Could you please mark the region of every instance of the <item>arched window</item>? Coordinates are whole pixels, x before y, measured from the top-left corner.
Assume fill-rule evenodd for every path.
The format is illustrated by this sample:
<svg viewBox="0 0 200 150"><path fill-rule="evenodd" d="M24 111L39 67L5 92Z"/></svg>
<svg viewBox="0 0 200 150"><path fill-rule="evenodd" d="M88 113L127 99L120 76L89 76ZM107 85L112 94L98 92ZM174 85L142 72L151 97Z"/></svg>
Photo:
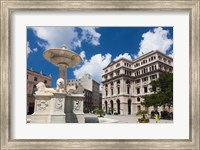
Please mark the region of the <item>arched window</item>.
<svg viewBox="0 0 200 150"><path fill-rule="evenodd" d="M131 102L132 104L131 99L129 99L128 102L128 115L132 114L131 113Z"/></svg>
<svg viewBox="0 0 200 150"><path fill-rule="evenodd" d="M116 102L117 102L117 113L120 114L120 100L118 98Z"/></svg>
<svg viewBox="0 0 200 150"><path fill-rule="evenodd" d="M114 110L113 104L113 100L111 100L110 103L111 107L110 112L112 115Z"/></svg>
<svg viewBox="0 0 200 150"><path fill-rule="evenodd" d="M108 105L106 100L105 103L105 111L107 114L108 109L107 111Z"/></svg>
<svg viewBox="0 0 200 150"><path fill-rule="evenodd" d="M139 104L137 107L137 111L139 112L141 110L141 106Z"/></svg>

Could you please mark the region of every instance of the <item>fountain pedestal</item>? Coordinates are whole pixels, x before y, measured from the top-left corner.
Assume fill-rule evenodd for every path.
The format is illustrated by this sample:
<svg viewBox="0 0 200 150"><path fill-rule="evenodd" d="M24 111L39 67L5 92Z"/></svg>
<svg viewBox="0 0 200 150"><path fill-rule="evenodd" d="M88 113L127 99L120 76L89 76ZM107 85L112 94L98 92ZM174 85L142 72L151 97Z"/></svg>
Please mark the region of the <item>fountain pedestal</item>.
<svg viewBox="0 0 200 150"><path fill-rule="evenodd" d="M85 123L84 115L83 110L83 106L84 94L73 94L66 96L65 105L66 122L67 123Z"/></svg>
<svg viewBox="0 0 200 150"><path fill-rule="evenodd" d="M83 107L84 93L74 94L68 94L65 92L58 92L61 90L55 90L51 88L46 88L44 84L45 83L39 82L36 86L38 90L35 94L35 108L34 112L31 117L31 123L85 123L83 109ZM59 78L58 81L60 80Z"/></svg>
<svg viewBox="0 0 200 150"><path fill-rule="evenodd" d="M35 107L34 112L31 117L31 123L65 123L65 112L64 114L65 100L66 94L62 93L54 93L48 92L44 90L39 90L41 91L36 92L35 97ZM44 83L39 83L42 84Z"/></svg>

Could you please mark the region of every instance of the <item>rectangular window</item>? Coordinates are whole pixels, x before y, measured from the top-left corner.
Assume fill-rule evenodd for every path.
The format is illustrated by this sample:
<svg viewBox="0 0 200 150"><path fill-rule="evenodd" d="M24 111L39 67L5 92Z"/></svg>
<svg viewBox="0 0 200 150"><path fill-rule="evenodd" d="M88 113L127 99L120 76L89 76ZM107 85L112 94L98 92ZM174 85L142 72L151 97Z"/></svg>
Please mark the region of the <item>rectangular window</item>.
<svg viewBox="0 0 200 150"><path fill-rule="evenodd" d="M118 70L116 73L117 76L120 74Z"/></svg>
<svg viewBox="0 0 200 150"><path fill-rule="evenodd" d="M127 86L127 94L130 94L130 88L131 87Z"/></svg>
<svg viewBox="0 0 200 150"><path fill-rule="evenodd" d="M34 81L37 81L38 80L37 77L34 77Z"/></svg>
<svg viewBox="0 0 200 150"><path fill-rule="evenodd" d="M140 83L140 79L138 79L134 82L139 83Z"/></svg>
<svg viewBox="0 0 200 150"><path fill-rule="evenodd" d="M137 94L140 94L140 88L137 88Z"/></svg>
<svg viewBox="0 0 200 150"><path fill-rule="evenodd" d="M148 81L148 77L144 77L146 78L142 78L142 82Z"/></svg>
<svg viewBox="0 0 200 150"><path fill-rule="evenodd" d="M145 93L149 92L147 91L147 87L144 87L144 93Z"/></svg>
<svg viewBox="0 0 200 150"><path fill-rule="evenodd" d="M113 89L111 89L111 95L113 95Z"/></svg>
<svg viewBox="0 0 200 150"><path fill-rule="evenodd" d="M44 83L47 84L47 80L44 80Z"/></svg>
<svg viewBox="0 0 200 150"><path fill-rule="evenodd" d="M120 94L120 87L118 87L118 94Z"/></svg>

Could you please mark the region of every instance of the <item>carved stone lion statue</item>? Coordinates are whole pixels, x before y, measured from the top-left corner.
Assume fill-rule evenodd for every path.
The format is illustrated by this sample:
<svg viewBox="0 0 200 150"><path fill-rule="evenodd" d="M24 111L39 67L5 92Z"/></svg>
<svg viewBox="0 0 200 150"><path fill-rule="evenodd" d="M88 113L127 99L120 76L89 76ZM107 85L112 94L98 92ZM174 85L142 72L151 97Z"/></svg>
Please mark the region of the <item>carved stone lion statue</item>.
<svg viewBox="0 0 200 150"><path fill-rule="evenodd" d="M63 78L59 78L57 81L57 85L56 90L57 92L61 93L65 92L65 83Z"/></svg>
<svg viewBox="0 0 200 150"><path fill-rule="evenodd" d="M45 84L43 82L39 82L36 86L37 90L35 93L36 95L39 94L51 94L56 92L57 91L52 88L46 88Z"/></svg>

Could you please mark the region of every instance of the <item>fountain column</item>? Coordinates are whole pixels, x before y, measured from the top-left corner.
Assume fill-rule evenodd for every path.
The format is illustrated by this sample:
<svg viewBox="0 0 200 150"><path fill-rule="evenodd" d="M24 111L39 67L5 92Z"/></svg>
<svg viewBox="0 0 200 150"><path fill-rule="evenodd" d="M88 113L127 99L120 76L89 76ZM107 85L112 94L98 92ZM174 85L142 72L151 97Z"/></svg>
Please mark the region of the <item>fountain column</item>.
<svg viewBox="0 0 200 150"><path fill-rule="evenodd" d="M68 65L63 64L59 64L59 73L58 77L64 79L65 84L64 82L65 86L65 92L66 90L66 84L67 78L66 73L67 75L67 68L66 70L67 66Z"/></svg>

